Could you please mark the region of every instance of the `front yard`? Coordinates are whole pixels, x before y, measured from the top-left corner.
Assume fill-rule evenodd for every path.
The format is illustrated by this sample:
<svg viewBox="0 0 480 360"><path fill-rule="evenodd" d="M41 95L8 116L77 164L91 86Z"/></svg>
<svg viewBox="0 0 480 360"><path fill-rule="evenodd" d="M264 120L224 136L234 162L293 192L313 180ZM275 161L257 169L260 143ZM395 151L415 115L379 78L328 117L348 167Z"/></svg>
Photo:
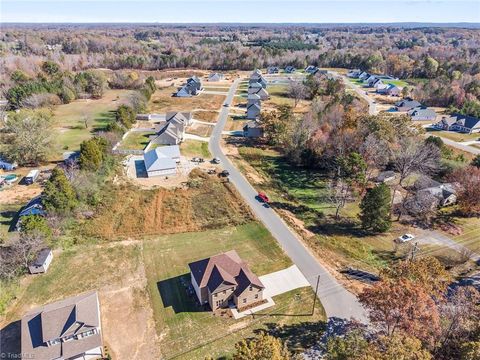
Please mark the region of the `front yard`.
<svg viewBox="0 0 480 360"><path fill-rule="evenodd" d="M144 150L150 141L149 137L156 133L152 131L148 132L133 131L129 131L131 132L123 139L117 149L126 150Z"/></svg>
<svg viewBox="0 0 480 360"><path fill-rule="evenodd" d="M148 113L164 113L168 111L193 111L199 109L204 110L215 111L219 109L225 99L225 95L209 94L200 93L199 95L185 98L171 96L176 92L177 87L173 86L168 87L160 88L153 94L149 104Z"/></svg>
<svg viewBox="0 0 480 360"><path fill-rule="evenodd" d="M429 128L427 129L426 129L428 133L434 136L437 136L445 138L454 141L459 142L470 141L480 139L480 133L467 134L451 131L442 131Z"/></svg>
<svg viewBox="0 0 480 360"><path fill-rule="evenodd" d="M251 336L255 329L265 328L267 323L288 324L324 319L321 307L316 308L315 315L310 315L314 293L309 287L300 289L274 297L275 306L260 313L255 314L255 318L248 317L240 320L216 317L209 311L204 311L196 306L193 298L188 295L185 286L189 281L188 266L189 262L234 249L239 253L240 257L248 263L253 271L259 276L288 267L291 263L265 228L257 223L253 222L245 225L198 233L175 234L145 241L144 255L150 296L162 353L167 358L179 353L185 353L179 358L188 359L201 359L209 355L215 357L225 355L233 350L235 342L247 336Z"/></svg>

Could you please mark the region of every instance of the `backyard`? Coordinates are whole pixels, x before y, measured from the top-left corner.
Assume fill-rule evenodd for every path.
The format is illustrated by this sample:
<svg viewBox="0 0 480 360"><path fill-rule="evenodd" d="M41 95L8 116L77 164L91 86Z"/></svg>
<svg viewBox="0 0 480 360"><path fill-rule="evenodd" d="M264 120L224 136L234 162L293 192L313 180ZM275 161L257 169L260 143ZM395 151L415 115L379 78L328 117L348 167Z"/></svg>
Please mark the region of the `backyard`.
<svg viewBox="0 0 480 360"><path fill-rule="evenodd" d="M148 144L150 140L150 136L154 135L156 133L152 131L149 132L131 131L121 142L118 149L125 150L144 150Z"/></svg>
<svg viewBox="0 0 480 360"><path fill-rule="evenodd" d="M119 105L126 102L133 91L129 90L107 90L101 99L76 100L68 104L59 105L55 108L53 117L56 130L57 130L55 155L59 159L63 151L73 151L78 150L81 142L91 137L93 132L104 129L108 123L114 119L115 111Z"/></svg>
<svg viewBox="0 0 480 360"><path fill-rule="evenodd" d="M188 139L182 142L180 146L180 151L183 156L192 157L202 157L206 159L212 157L208 148L208 143L203 141L193 140Z"/></svg>

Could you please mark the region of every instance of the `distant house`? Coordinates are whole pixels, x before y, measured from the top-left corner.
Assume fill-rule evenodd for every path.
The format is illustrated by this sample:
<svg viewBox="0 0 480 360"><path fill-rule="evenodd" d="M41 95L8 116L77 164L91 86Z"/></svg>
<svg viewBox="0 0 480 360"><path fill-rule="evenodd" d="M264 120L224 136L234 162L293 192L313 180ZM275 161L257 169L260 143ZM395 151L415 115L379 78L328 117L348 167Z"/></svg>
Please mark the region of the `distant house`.
<svg viewBox="0 0 480 360"><path fill-rule="evenodd" d="M438 201L438 204L435 205L443 207L456 203L457 198L455 190L451 184L440 184L440 185L423 189L418 191L418 194L427 193Z"/></svg>
<svg viewBox="0 0 480 360"><path fill-rule="evenodd" d="M279 68L275 66L271 66L267 68L267 73L270 74L275 74L279 73Z"/></svg>
<svg viewBox="0 0 480 360"><path fill-rule="evenodd" d="M408 111L408 115L410 116L413 121L432 121L436 120L436 116L437 116L436 112L432 109L427 108L423 107L418 107Z"/></svg>
<svg viewBox="0 0 480 360"><path fill-rule="evenodd" d="M386 84L386 85L381 87L377 87L376 93L386 95L393 96L399 96L401 92L401 89L395 85L391 84Z"/></svg>
<svg viewBox="0 0 480 360"><path fill-rule="evenodd" d="M266 88L267 84L267 80L263 77L261 73L254 72L251 76L249 80L249 84L259 83L264 88Z"/></svg>
<svg viewBox="0 0 480 360"><path fill-rule="evenodd" d="M319 68L313 65L310 65L305 68L305 72L309 74L316 74L319 70Z"/></svg>
<svg viewBox="0 0 480 360"><path fill-rule="evenodd" d="M263 291L265 287L257 276L250 270L248 266L239 256L235 250L231 250L208 258L193 262L188 265L191 273L191 282L198 300L202 304L208 304L213 311L228 307L231 301L239 310L263 302Z"/></svg>
<svg viewBox="0 0 480 360"><path fill-rule="evenodd" d="M259 95L257 94L248 94L247 101L247 107L252 104L256 104L261 105L261 99Z"/></svg>
<svg viewBox="0 0 480 360"><path fill-rule="evenodd" d="M480 132L480 119L475 117L456 113L450 116L456 119L455 123L449 128L453 131L458 131L458 132L471 134Z"/></svg>
<svg viewBox="0 0 480 360"><path fill-rule="evenodd" d="M269 99L269 95L267 91L261 84L257 83L251 83L248 88L248 95L255 94L259 96L261 100L267 100Z"/></svg>
<svg viewBox="0 0 480 360"><path fill-rule="evenodd" d="M351 78L355 78L355 79L359 77L362 72L361 70L357 69L352 69L354 70L350 70L347 74L347 76Z"/></svg>
<svg viewBox="0 0 480 360"><path fill-rule="evenodd" d="M371 76L370 74L366 72L362 72L358 77L358 79L363 80L365 80Z"/></svg>
<svg viewBox="0 0 480 360"><path fill-rule="evenodd" d="M29 272L32 274L45 273L48 269L53 258L53 252L48 248L44 248L38 253L36 258L29 266Z"/></svg>
<svg viewBox="0 0 480 360"><path fill-rule="evenodd" d="M399 111L407 111L423 106L419 102L410 98L405 98L395 103L396 110Z"/></svg>
<svg viewBox="0 0 480 360"><path fill-rule="evenodd" d="M379 174L375 179L376 182L379 183L384 183L389 182L395 180L396 176L396 173L393 171L384 171L380 173Z"/></svg>
<svg viewBox="0 0 480 360"><path fill-rule="evenodd" d="M180 144L183 140L185 133L185 128L190 125L192 121L192 117L191 113L185 112L168 112L165 117L165 121L160 122L160 123L156 128L156 134L151 136L150 139L153 144L166 145L176 145Z"/></svg>
<svg viewBox="0 0 480 360"><path fill-rule="evenodd" d="M247 116L246 114L247 119L249 119L254 120L258 118L261 112L261 108L260 104L256 103L254 103L247 106Z"/></svg>
<svg viewBox="0 0 480 360"><path fill-rule="evenodd" d="M246 124L243 128L243 135L244 137L253 138L263 137L264 131L263 132L263 127L259 121L255 120L246 123Z"/></svg>
<svg viewBox="0 0 480 360"><path fill-rule="evenodd" d="M284 70L285 70L286 73L292 73L296 72L296 68L292 66L286 66Z"/></svg>
<svg viewBox="0 0 480 360"><path fill-rule="evenodd" d="M455 124L457 120L455 117L447 116L443 116L440 121L433 125L434 128L438 130L442 130L447 131L451 130L451 127Z"/></svg>
<svg viewBox="0 0 480 360"><path fill-rule="evenodd" d="M62 359L99 359L103 357L103 344L101 326L100 306L97 292L90 292L45 305L27 312L21 319L21 354L28 354L28 358L45 360Z"/></svg>
<svg viewBox="0 0 480 360"><path fill-rule="evenodd" d="M163 176L175 175L177 171L177 163L180 162L180 150L178 145L172 145L170 146L161 146L149 151L144 154L144 162L148 177Z"/></svg>
<svg viewBox="0 0 480 360"><path fill-rule="evenodd" d="M224 75L219 73L213 73L208 76L208 81L211 82L216 82L220 81L224 79Z"/></svg>
<svg viewBox="0 0 480 360"><path fill-rule="evenodd" d="M193 96L198 95L203 88L202 87L201 80L196 76L192 76L191 78L187 79L187 80L186 84L181 87L174 96L178 97L189 97Z"/></svg>

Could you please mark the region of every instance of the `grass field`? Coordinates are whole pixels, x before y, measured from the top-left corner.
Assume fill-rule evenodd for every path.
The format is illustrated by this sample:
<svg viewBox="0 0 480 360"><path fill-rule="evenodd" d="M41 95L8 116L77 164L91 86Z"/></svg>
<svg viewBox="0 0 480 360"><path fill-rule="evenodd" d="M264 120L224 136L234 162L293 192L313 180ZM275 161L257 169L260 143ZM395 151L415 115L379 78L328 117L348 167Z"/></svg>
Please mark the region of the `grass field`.
<svg viewBox="0 0 480 360"><path fill-rule="evenodd" d="M245 119L245 114L241 114L243 115L233 116L229 115L224 129L225 131L229 131L242 130L245 125L249 120Z"/></svg>
<svg viewBox="0 0 480 360"><path fill-rule="evenodd" d="M461 227L464 232L460 235L454 236L448 235L458 242L470 249L470 250L480 254L480 218L476 217L470 218L456 218L457 225Z"/></svg>
<svg viewBox="0 0 480 360"><path fill-rule="evenodd" d="M323 319L323 311L319 306L313 316L309 315L312 304L312 291L309 287L296 291L303 301L295 302L291 292L274 298L276 306L263 312L267 314L282 314L267 316L256 321L251 318L237 320L215 317L209 312L201 311L187 295L181 279L189 280L187 263L228 250L235 249L258 276L288 267L291 263L265 228L257 223L250 223L242 226L200 233L178 234L161 237L144 242L144 253L149 293L151 298L158 335L162 339L160 344L164 356L168 357L183 351L196 350L179 357L183 359L201 359L208 355L217 356L224 355L232 350L235 342L246 336L250 336L253 329L264 328L266 323L288 324ZM246 329L240 333L229 333L241 329Z"/></svg>
<svg viewBox="0 0 480 360"><path fill-rule="evenodd" d="M212 157L208 148L208 143L200 141L188 139L181 143L180 147L181 155L189 157L202 157L205 159Z"/></svg>
<svg viewBox="0 0 480 360"><path fill-rule="evenodd" d="M188 127L186 131L187 133L203 137L208 137L212 134L214 126L212 125L203 124L199 123L194 123Z"/></svg>
<svg viewBox="0 0 480 360"><path fill-rule="evenodd" d="M148 145L150 136L155 134L155 132L143 132L131 131L126 138L122 140L118 148L124 150L143 150Z"/></svg>
<svg viewBox="0 0 480 360"><path fill-rule="evenodd" d="M373 270L383 267L395 258L392 240L406 231L405 227L398 223L394 223L392 229L384 234L367 236L359 229L357 216L359 212L358 201L347 203L345 207L339 211L342 221L338 222L333 219L335 209L328 199L329 190L325 176L320 172L294 167L288 164L277 151L265 150L245 146L239 148L239 152L248 165L242 162L239 163L241 169L250 179L256 188L266 192L271 200L271 204L296 228L307 233L307 242L323 259L328 258L336 262L336 267L340 264L356 264L360 268ZM249 166L253 167L259 176L252 176ZM326 252L332 255L325 256Z"/></svg>
<svg viewBox="0 0 480 360"><path fill-rule="evenodd" d="M176 87L171 86L159 89L153 94L149 104L148 111L152 113L163 113L169 111L192 111L197 109L208 110L218 110L221 106L225 98L224 95L201 94L197 96L186 98L173 97L172 94L176 91Z"/></svg>
<svg viewBox="0 0 480 360"><path fill-rule="evenodd" d="M64 151L69 150L71 151L78 150L81 142L91 137L92 133L103 129L114 117L114 112L120 104L125 103L132 92L131 90L107 90L101 99L93 100L76 100L68 104L60 105L55 108L53 118L55 126L57 132L56 139L57 146L55 150L56 154L60 155ZM84 119L88 119L87 123L88 127L86 129Z"/></svg>
<svg viewBox="0 0 480 360"><path fill-rule="evenodd" d="M18 212L24 204L0 204L0 243L1 245L8 236L8 232L12 224L12 222L15 218ZM0 194L1 197L1 191Z"/></svg>
<svg viewBox="0 0 480 360"><path fill-rule="evenodd" d="M427 129L428 130L426 131L432 135L446 138L455 141L459 142L476 140L480 138L480 134L476 133L472 134L467 134L451 131L441 131L433 129Z"/></svg>

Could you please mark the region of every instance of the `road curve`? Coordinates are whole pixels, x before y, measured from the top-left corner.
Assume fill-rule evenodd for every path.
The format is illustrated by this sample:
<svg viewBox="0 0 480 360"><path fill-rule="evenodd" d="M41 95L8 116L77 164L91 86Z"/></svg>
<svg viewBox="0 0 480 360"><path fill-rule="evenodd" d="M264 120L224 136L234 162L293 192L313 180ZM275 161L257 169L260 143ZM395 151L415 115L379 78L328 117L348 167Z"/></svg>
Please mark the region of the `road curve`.
<svg viewBox="0 0 480 360"><path fill-rule="evenodd" d="M220 159L222 167L230 172L230 180L235 186L240 194L256 215L276 239L282 248L297 266L315 291L318 276L320 276L319 288L317 294L329 318L336 317L343 319L355 318L361 321L366 321L365 312L355 296L344 288L316 259L303 244L300 240L273 209L264 206L255 199L257 192L223 153L220 143L222 133L228 117L229 107L224 105L221 110L217 123L210 138L209 148L213 156ZM240 80L238 78L232 85L228 93L225 103L230 105L233 99Z"/></svg>
<svg viewBox="0 0 480 360"><path fill-rule="evenodd" d="M369 115L375 115L377 114L376 105L374 101L367 95L363 89L351 83L347 77L338 73L334 71L329 71L333 76L339 79L342 79L345 86L349 88L354 90L358 95L368 103L369 109Z"/></svg>

